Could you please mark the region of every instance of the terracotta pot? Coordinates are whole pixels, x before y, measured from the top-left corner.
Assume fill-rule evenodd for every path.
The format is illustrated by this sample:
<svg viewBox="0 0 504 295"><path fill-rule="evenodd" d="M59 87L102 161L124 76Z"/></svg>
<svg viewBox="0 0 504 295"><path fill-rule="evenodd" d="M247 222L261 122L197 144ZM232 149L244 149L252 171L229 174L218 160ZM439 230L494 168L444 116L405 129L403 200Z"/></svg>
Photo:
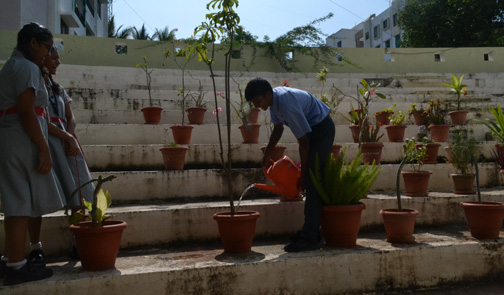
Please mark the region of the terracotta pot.
<svg viewBox="0 0 504 295"><path fill-rule="evenodd" d="M381 112L383 113L375 114L375 117L377 122L382 124L383 125L389 125L390 123L390 116L394 113L388 112Z"/></svg>
<svg viewBox="0 0 504 295"><path fill-rule="evenodd" d="M185 162L186 154L188 147L182 146L178 146L176 147L166 147L160 148L160 150L163 156L163 160L164 164L166 170L183 170Z"/></svg>
<svg viewBox="0 0 504 295"><path fill-rule="evenodd" d="M498 202L483 202L480 204L476 202L461 202L460 204L464 210L466 219L471 232L471 236L478 239L495 239L499 237L504 218L504 203Z"/></svg>
<svg viewBox="0 0 504 295"><path fill-rule="evenodd" d="M424 197L428 196L428 192L427 192L430 176L433 173L430 171L401 171L401 175L403 176L406 192L406 196L419 197Z"/></svg>
<svg viewBox="0 0 504 295"><path fill-rule="evenodd" d="M476 191L472 188L474 188L475 180L475 174L450 174L454 184L454 194L470 195L475 194L476 194Z"/></svg>
<svg viewBox="0 0 504 295"><path fill-rule="evenodd" d="M384 127L385 128L390 142L404 142L404 137L405 133L406 125L389 125Z"/></svg>
<svg viewBox="0 0 504 295"><path fill-rule="evenodd" d="M190 124L200 125L204 123L204 118L206 110L206 108L198 107L191 107L186 110L188 119Z"/></svg>
<svg viewBox="0 0 504 295"><path fill-rule="evenodd" d="M362 211L366 208L365 204L361 203L353 205L339 205L323 206L322 220L321 224L323 235L327 245L333 247L352 247L356 246L357 237L360 227L360 223Z"/></svg>
<svg viewBox="0 0 504 295"><path fill-rule="evenodd" d="M438 143L426 143L427 147L426 151L427 157L423 162L423 164L434 164L438 163L437 158L438 157L439 147L442 145ZM418 149L423 145L420 143L414 145Z"/></svg>
<svg viewBox="0 0 504 295"><path fill-rule="evenodd" d="M257 123L258 121L258 117L260 110L259 108L252 108L249 113L248 119L248 123Z"/></svg>
<svg viewBox="0 0 504 295"><path fill-rule="evenodd" d="M71 225L69 229L74 233L77 250L82 266L85 270L94 271L104 270L114 268L116 259L120 246L123 231L127 226L126 222L122 221L104 221L102 227L93 227L91 221L84 221L75 225Z"/></svg>
<svg viewBox="0 0 504 295"><path fill-rule="evenodd" d="M449 114L453 125L465 125L468 111L466 110L461 110L457 111L452 111L447 114Z"/></svg>
<svg viewBox="0 0 504 295"><path fill-rule="evenodd" d="M338 159L340 151L342 147L342 146L338 144L333 144L331 151L331 152L333 155L336 161Z"/></svg>
<svg viewBox="0 0 504 295"><path fill-rule="evenodd" d="M360 130L360 126L358 125L351 125L349 127L351 131L352 136L354 143L358 143L359 142Z"/></svg>
<svg viewBox="0 0 504 295"><path fill-rule="evenodd" d="M283 157L286 149L286 146L278 145L276 145L273 149L270 154L270 159L276 162L277 161ZM264 154L266 147L267 146L263 146L262 145L261 150L264 156Z"/></svg>
<svg viewBox="0 0 504 295"><path fill-rule="evenodd" d="M163 108L159 107L146 107L141 109L141 110L143 114L144 118L146 124L160 124L161 116L161 115Z"/></svg>
<svg viewBox="0 0 504 295"><path fill-rule="evenodd" d="M261 215L257 212L253 211L249 212L243 211L238 211L232 217L229 212L222 212L214 214L213 218L217 221L219 232L225 253L246 253L251 251L252 244L255 232L256 225L256 221Z"/></svg>
<svg viewBox="0 0 504 295"><path fill-rule="evenodd" d="M495 146L498 158L499 158L499 163L504 163L504 144L502 143L496 143ZM502 169L504 169L504 167L499 167Z"/></svg>
<svg viewBox="0 0 504 295"><path fill-rule="evenodd" d="M259 139L259 133L261 124L256 123L253 123L239 126L242 135L243 141L242 143L247 144L257 144Z"/></svg>
<svg viewBox="0 0 504 295"><path fill-rule="evenodd" d="M430 132L431 132L432 138L435 142L444 142L448 141L450 128L451 128L451 125L431 125L428 127Z"/></svg>
<svg viewBox="0 0 504 295"><path fill-rule="evenodd" d="M411 209L404 209L400 212L396 209L383 209L379 211L383 218L386 231L387 241L391 243L413 243L415 239L413 235L415 224L415 220L419 213L417 210Z"/></svg>
<svg viewBox="0 0 504 295"><path fill-rule="evenodd" d="M427 125L428 121L427 115L422 111L417 110L413 112L414 120L416 125L419 126L423 125Z"/></svg>
<svg viewBox="0 0 504 295"><path fill-rule="evenodd" d="M379 142L364 142L361 144L361 148L363 157L363 163L367 163L371 164L374 160L376 164L380 163L383 146L383 143Z"/></svg>
<svg viewBox="0 0 504 295"><path fill-rule="evenodd" d="M191 139L192 129L195 127L191 125L175 125L170 127L171 131L172 130L174 142L178 144L189 144Z"/></svg>

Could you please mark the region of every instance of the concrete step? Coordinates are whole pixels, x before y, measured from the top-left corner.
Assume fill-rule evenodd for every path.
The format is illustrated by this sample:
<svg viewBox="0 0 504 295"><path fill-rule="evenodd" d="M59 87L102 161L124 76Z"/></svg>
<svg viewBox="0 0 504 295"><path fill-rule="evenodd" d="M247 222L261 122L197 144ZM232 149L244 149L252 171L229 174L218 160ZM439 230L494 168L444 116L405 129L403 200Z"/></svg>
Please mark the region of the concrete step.
<svg viewBox="0 0 504 295"><path fill-rule="evenodd" d="M504 271L504 235L494 240L476 240L470 237L465 223L448 227L432 228L417 227L415 233L416 243L407 245L386 243L384 230L369 232L361 231L355 248L338 248L324 247L320 250L296 253L285 253L282 248L289 241L285 238L255 241L250 253L236 255L223 253L221 247L215 243L205 246L191 242L181 247L162 247L146 250L120 251L114 269L96 272L84 271L77 261L61 261L48 264L55 272L54 277L44 280L0 289L4 294L55 294L56 290L64 290L65 294L88 294L91 289L95 295L122 294L276 294L370 294L375 292L394 293L402 290L410 292L415 289L443 286L448 282L458 284L491 279L502 279ZM125 237L131 227L124 231Z"/></svg>
<svg viewBox="0 0 504 295"><path fill-rule="evenodd" d="M148 247L171 244L185 244L190 241L198 241L203 244L209 240L218 238L218 229L211 217L215 213L229 210L229 201L216 201L214 202L187 202L171 203L163 202L126 205L114 205L109 209L108 213L113 215L113 220L122 220L128 222L128 227L123 235L121 247L126 249L131 248ZM249 199L245 196L237 210L250 211L258 211L261 215L257 222L256 237L267 237L293 234L302 227L303 219L304 201L290 202L280 202L278 198L260 199ZM465 201L477 201L476 196L462 196L449 193L434 192L428 197L410 197L402 196L403 208L417 209L420 213L416 220L416 224L421 225L437 226L464 222L464 213L459 203ZM62 210L43 217L41 236L46 254L51 257L60 257L68 254L71 248L72 236L68 228L68 219ZM395 193L383 194L374 193L361 201L367 206L362 214L361 225L362 229L381 227L383 223L379 210L398 207ZM481 195L484 201L504 202L504 190L483 190ZM4 241L4 231L3 226L0 230L0 238ZM111 190L114 203L117 195L116 191ZM3 242L0 249L3 253ZM234 206L238 205L237 199Z"/></svg>

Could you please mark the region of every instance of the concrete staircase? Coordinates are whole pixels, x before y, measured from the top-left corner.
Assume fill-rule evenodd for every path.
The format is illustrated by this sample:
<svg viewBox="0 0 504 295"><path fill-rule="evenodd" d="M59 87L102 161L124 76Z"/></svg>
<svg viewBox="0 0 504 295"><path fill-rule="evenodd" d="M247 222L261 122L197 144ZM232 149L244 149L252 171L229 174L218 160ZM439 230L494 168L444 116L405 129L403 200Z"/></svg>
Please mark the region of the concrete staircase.
<svg viewBox="0 0 504 295"><path fill-rule="evenodd" d="M194 127L184 171L164 171L159 148L172 141L170 126L181 123L183 111L177 90L181 85L179 71L156 69L153 78L153 103L164 108L161 125L144 125L140 108L150 105L142 71L136 68L97 67L62 65L54 79L64 86L73 99L72 108L78 122L77 133L94 176L115 174L118 178L106 185L113 198L111 212L115 219L127 222L116 269L97 273L83 272L78 263L67 263L72 238L67 227L67 219L61 211L44 217L42 237L46 254L54 263L56 274L52 279L0 290L12 294L26 294L35 290L49 294L69 293L84 294L92 287L98 288L97 294L125 293L224 294L241 291L247 294L328 294L434 286L443 282L501 275L504 271L504 237L494 241L478 241L469 237L462 210L458 204L462 201L474 200L476 196L457 196L453 194L450 175L454 170L451 164L424 165L424 169L433 171L429 187L431 192L428 198L403 197L404 207L419 209L417 243L413 245L393 245L386 243L379 209L396 207L395 190L395 177L402 154L402 143L387 143L387 135L383 137L382 173L364 202L367 207L362 216L362 235L356 249L325 249L308 253L286 254L281 248L289 235L297 231L303 223L303 202L280 202L278 195L252 189L240 204L240 208L260 211L256 232L258 243L250 254L234 256L222 255L213 214L227 209L225 180L220 169L219 150L211 81L207 72L194 71L185 88L195 92L201 80L208 110L205 116L205 123ZM324 87L327 92L333 83L344 93L355 95L358 82L364 77L388 82L378 90L388 98L374 102L371 111L377 111L396 103L398 109L406 111L412 103L421 104L436 98L454 101L455 97L441 84L449 79L449 75L331 74ZM234 115L231 134L233 162L236 172L233 176L235 198L252 183L266 181L260 168L261 146L268 141L269 115L261 110L259 120L262 125L259 144L243 144L238 128L241 121ZM481 153L480 182L485 200L504 201L501 177L491 159L494 142L486 140L486 127L470 122L468 131L479 143ZM471 92L463 98L463 107L470 110L469 118L489 117L488 106L499 103L500 96L496 89L478 85L499 79L488 74L474 74L464 80ZM282 79L291 78L289 83L318 95L323 87L316 82L314 73L246 73L240 77L242 88L251 77L262 76L277 86ZM349 158L355 157L358 147L351 138L348 122L336 115L336 143L347 146ZM295 161L299 160L297 142L287 127L281 140L287 147L286 154ZM346 114L353 99L347 97L341 103L338 111ZM409 125L405 137L417 136L417 126ZM218 91L224 90L222 78L218 78ZM470 260L473 268L464 266L463 259ZM238 94L232 92L232 100L239 101ZM438 156L445 156L444 143ZM219 105L224 108L222 98L218 97ZM3 227L0 231L0 240L4 236Z"/></svg>

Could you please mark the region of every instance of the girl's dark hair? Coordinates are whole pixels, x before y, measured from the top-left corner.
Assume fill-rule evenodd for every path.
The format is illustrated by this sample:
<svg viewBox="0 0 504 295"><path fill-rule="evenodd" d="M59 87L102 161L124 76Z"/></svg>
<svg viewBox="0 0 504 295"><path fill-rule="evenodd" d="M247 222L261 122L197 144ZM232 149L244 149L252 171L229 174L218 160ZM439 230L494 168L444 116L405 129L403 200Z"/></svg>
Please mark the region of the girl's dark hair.
<svg viewBox="0 0 504 295"><path fill-rule="evenodd" d="M48 73L47 72L48 77L50 80L52 84L51 88L52 88L53 93L58 94L58 95L62 94L62 90L60 84L56 83L53 79L52 75ZM50 54L52 55L53 52L57 52L57 49L54 45L51 49Z"/></svg>
<svg viewBox="0 0 504 295"><path fill-rule="evenodd" d="M32 38L35 38L39 44L47 41L53 39L53 36L50 30L39 24L34 22L32 22L23 26L23 28L18 32L17 39L17 44L16 49L20 51L24 54L26 58L32 60L33 58L29 46Z"/></svg>
<svg viewBox="0 0 504 295"><path fill-rule="evenodd" d="M247 101L249 101L256 97L261 96L265 96L268 91L273 92L272 87L268 81L264 79L260 78L256 78L249 81L245 89L245 97Z"/></svg>

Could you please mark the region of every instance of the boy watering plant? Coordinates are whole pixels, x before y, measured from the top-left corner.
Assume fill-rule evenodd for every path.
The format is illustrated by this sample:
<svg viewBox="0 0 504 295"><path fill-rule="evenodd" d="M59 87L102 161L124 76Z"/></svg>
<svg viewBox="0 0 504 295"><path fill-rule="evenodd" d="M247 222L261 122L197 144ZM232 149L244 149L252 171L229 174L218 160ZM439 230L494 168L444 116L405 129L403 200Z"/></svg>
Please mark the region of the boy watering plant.
<svg viewBox="0 0 504 295"><path fill-rule="evenodd" d="M329 115L330 109L322 102L306 91L289 87L276 87L274 90L266 79L256 78L248 82L245 91L246 100L253 103L255 107L265 110L270 109L271 120L274 125L273 130L263 156L262 165L265 166L272 150L281 138L285 125L289 127L298 141L301 164L301 176L298 182L298 188L306 189L306 197L304 213L305 221L301 231L294 236L291 243L283 248L288 252L296 252L320 249L319 233L322 211L322 201L311 181L309 174L309 169L315 169L315 155L319 155L320 163L320 171L324 170L325 160L331 151L335 134L334 124Z"/></svg>

